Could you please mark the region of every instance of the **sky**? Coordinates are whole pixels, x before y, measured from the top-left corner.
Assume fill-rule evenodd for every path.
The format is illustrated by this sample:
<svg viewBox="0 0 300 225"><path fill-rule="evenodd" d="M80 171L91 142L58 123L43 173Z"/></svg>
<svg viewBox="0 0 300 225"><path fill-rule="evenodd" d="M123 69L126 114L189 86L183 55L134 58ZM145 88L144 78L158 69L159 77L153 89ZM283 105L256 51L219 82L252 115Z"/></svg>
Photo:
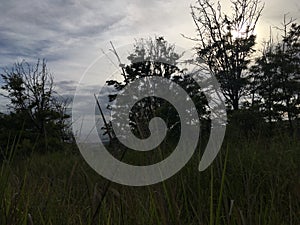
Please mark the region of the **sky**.
<svg viewBox="0 0 300 225"><path fill-rule="evenodd" d="M72 95L77 83L89 65L102 54L102 50L107 51L111 40L117 48L126 44L133 43L135 38L147 37L156 35L163 36L171 43L187 48L192 48L195 43L182 37L181 34L192 37L196 36L195 29L190 12L190 5L196 1L172 0L41 0L0 0L0 68L10 68L13 63L24 59L30 62L35 62L39 58L45 58L57 84L58 90ZM300 3L296 0L265 0L265 8L258 25L257 33L259 42L268 37L270 27L279 26L285 13L289 13L290 17L297 18L300 14ZM226 6L230 0L221 0L222 4ZM5 104L0 100L1 107Z"/></svg>

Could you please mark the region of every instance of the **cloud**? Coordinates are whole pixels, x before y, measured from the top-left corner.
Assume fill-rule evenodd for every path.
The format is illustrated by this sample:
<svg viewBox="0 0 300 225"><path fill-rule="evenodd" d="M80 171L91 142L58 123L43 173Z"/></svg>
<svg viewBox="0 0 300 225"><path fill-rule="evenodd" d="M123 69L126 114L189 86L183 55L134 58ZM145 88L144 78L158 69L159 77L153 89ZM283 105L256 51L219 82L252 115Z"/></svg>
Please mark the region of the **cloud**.
<svg viewBox="0 0 300 225"><path fill-rule="evenodd" d="M114 6L114 2L104 0L100 1L90 1L90 5L87 1L77 1L73 0L63 1L52 1L48 0L44 1L28 0L20 1L12 0L1 4L0 13L1 17L0 24L0 42L2 51L0 55L13 56L27 58L45 57L49 60L59 60L66 57L70 48L75 46L86 40L99 36L115 23L121 20L124 16L116 10L111 10Z"/></svg>
<svg viewBox="0 0 300 225"><path fill-rule="evenodd" d="M181 39L180 33L184 33L186 29L186 21L191 22L189 16L189 3L172 0L154 0L150 1L144 0L48 0L41 1L35 0L24 0L22 1L13 0L1 2L0 10L0 67L10 66L15 62L24 59L31 62L35 62L39 58L46 58L48 62L49 67L55 76L55 80L74 80L78 81L87 66L97 57L101 54L101 49L109 49L109 41L113 41L116 46L134 42L134 38L149 36L156 34L166 36L172 42Z"/></svg>
<svg viewBox="0 0 300 225"><path fill-rule="evenodd" d="M31 62L36 62L37 58L47 58L48 66L58 82L66 80L78 81L91 62L101 54L101 49L107 50L109 46L109 41L113 41L116 47L134 42L134 38L162 35L169 41L185 48L192 48L195 43L181 37L181 33L191 37L196 37L195 28L190 14L189 5L196 1L160 0L61 0L19 0L1 1L0 14L0 67L11 66L14 62L25 59ZM280 25L284 13L290 12L293 17L299 14L299 3L295 0L275 1L266 1L266 5L259 27L259 37L269 35L264 31L271 26ZM225 5L229 0L221 0Z"/></svg>

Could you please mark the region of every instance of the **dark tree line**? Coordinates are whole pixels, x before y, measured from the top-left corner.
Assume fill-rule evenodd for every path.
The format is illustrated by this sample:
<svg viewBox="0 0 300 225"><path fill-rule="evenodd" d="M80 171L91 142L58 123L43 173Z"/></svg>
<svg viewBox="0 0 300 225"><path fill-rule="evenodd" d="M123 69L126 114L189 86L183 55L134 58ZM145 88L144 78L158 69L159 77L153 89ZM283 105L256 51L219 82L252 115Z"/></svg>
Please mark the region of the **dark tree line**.
<svg viewBox="0 0 300 225"><path fill-rule="evenodd" d="M208 0L198 0L195 5L191 6L191 12L198 36L192 40L197 42L195 49L198 57L193 62L200 65L206 65L210 72L215 75L221 85L221 89L227 104L229 117L232 123L242 123L245 129L257 129L252 124L259 123L272 122L287 120L291 131L293 130L299 117L300 110L299 93L299 60L300 56L299 49L300 26L292 21L284 24L282 39L275 43L268 43L260 54L256 49L256 35L255 31L256 25L263 11L264 5L258 0L235 0L231 1L232 14L224 13L219 2L215 4ZM161 76L175 82L183 87L197 103L198 112L203 118L209 115L207 101L200 88L186 72L178 64L181 55L175 52L174 46L167 43L163 37L153 39L137 41L132 52L128 57L130 65L122 65L122 75L124 79L120 81L112 80L107 82L109 86L114 86L117 91L121 91L126 85L141 77ZM169 127L179 123L178 116L171 105L163 105L161 100L154 98L149 98L137 103L130 112L131 126L138 136L147 136L148 123L159 111L169 123ZM111 103L116 98L115 94L110 96ZM163 59L164 63L156 63L156 59ZM237 114L240 118L231 118Z"/></svg>

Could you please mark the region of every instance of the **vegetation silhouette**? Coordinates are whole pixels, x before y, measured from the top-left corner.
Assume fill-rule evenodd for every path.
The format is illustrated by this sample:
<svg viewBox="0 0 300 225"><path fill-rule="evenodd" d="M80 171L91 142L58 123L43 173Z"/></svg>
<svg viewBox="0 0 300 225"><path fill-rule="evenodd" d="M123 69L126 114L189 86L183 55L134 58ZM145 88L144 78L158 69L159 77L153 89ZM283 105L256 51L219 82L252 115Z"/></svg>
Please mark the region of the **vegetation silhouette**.
<svg viewBox="0 0 300 225"><path fill-rule="evenodd" d="M196 59L192 61L205 66L218 78L227 103L229 117L226 136L220 154L208 170L201 173L197 172L201 151L197 151L188 164L175 176L156 185L136 188L119 185L101 178L83 161L68 129L67 100L58 98L53 77L48 71L45 60L39 60L35 66L24 62L15 64L11 70L7 70L2 73L2 90L9 101L10 114L0 114L0 225L39 224L87 225L106 224L138 225L147 224L197 225L201 224L218 225L261 225L280 224L285 225L300 224L300 133L299 129L300 117L300 25L293 20L284 20L281 39L276 42L271 38L265 45L261 52L254 54L256 37L254 30L263 8L258 0L232 0L232 15L223 13L220 3L214 4L208 0L198 0L191 8L191 14L198 36L195 40ZM178 64L181 55L162 36L148 39L137 40L132 52L128 54L129 64L120 64L123 80L111 80L106 83L121 92L126 85L141 77L160 76L171 80L184 88L192 98L202 119L203 134L208 134L210 128L208 103L200 88ZM166 145L176 144L180 126L178 116L174 107L158 98L151 97L137 103L130 113L130 118L133 134L144 139L149 133L148 126L149 120L155 116L160 116L167 122L170 132ZM105 132L114 133L109 122ZM111 104L117 96L110 95ZM134 157L127 162L135 161Z"/></svg>

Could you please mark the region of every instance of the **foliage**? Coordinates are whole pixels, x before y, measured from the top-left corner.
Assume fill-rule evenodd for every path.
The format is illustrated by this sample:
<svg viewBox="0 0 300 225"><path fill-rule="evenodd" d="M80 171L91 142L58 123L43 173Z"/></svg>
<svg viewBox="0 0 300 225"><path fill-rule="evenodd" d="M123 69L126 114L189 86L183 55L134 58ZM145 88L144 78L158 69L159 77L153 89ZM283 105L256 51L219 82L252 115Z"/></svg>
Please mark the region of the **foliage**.
<svg viewBox="0 0 300 225"><path fill-rule="evenodd" d="M256 86L256 91L258 95L257 103L269 122L281 120L286 117L289 121L291 130L293 129L293 125L292 121L298 118L300 111L300 95L299 97L300 89L300 59L299 55L300 51L300 26L294 23L290 25L290 29L287 33L288 24L283 25L285 33L281 42L277 44L269 43L268 44L263 52L262 56L257 59L255 64L251 70L253 74L253 86Z"/></svg>
<svg viewBox="0 0 300 225"><path fill-rule="evenodd" d="M186 73L184 69L180 69L178 62L182 55L182 54L175 52L175 46L170 44L162 37L157 37L154 39L150 38L147 40L143 39L137 40L134 46L133 52L129 54L128 59L130 62L129 66L121 64L123 80L122 81L112 80L107 81L107 84L114 87L120 93L129 84L140 78L145 78L155 76L157 76L168 79L178 84L187 92L194 102L197 108L199 115L204 119L207 114L206 105L207 107L207 101L198 84ZM130 124L134 133L140 137L147 137L149 134L148 126L149 122L154 116L158 116L164 119L167 123L169 130L169 134L179 134L180 124L178 114L172 105L164 100L156 97L148 97L136 103L129 113ZM117 96L117 94L113 94L109 96L110 102L113 102ZM142 90L146 84L141 81L139 85ZM132 93L133 94L129 97L134 99L136 94ZM171 91L172 91L172 87L165 87ZM118 112L123 111L119 107ZM129 112L126 111L123 113L127 114Z"/></svg>
<svg viewBox="0 0 300 225"><path fill-rule="evenodd" d="M240 110L233 112L229 117L229 124L227 127L228 132L227 132L230 137L234 137L238 139L241 138L249 138L257 136L262 134L266 134L266 127L267 129L266 123L263 117L262 113L255 110L247 109L240 109Z"/></svg>

